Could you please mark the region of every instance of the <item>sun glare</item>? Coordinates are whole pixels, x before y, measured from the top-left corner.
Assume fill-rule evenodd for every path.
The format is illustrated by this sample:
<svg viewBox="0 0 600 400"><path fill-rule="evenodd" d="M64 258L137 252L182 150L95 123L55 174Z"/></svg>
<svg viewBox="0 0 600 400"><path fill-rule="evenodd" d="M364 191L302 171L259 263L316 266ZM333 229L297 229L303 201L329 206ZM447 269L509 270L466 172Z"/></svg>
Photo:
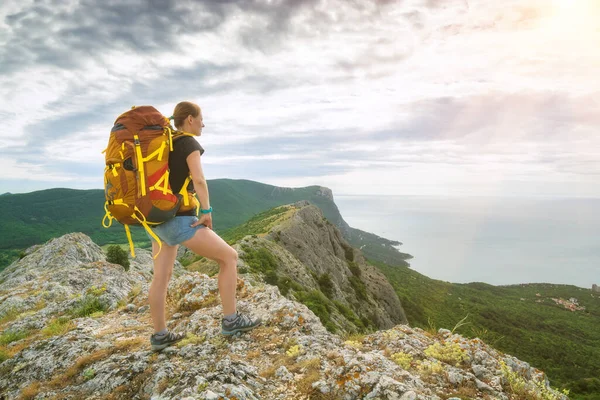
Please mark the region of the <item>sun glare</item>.
<svg viewBox="0 0 600 400"><path fill-rule="evenodd" d="M577 2L578 3L580 4L584 2L580 0L552 0L552 4L553 2L555 7L560 8L566 9L576 7Z"/></svg>
<svg viewBox="0 0 600 400"><path fill-rule="evenodd" d="M553 0L547 3L551 8L549 17L545 24L545 28L555 33L559 33L563 35L576 36L591 32L595 27L596 23L600 17L600 8L595 0Z"/></svg>

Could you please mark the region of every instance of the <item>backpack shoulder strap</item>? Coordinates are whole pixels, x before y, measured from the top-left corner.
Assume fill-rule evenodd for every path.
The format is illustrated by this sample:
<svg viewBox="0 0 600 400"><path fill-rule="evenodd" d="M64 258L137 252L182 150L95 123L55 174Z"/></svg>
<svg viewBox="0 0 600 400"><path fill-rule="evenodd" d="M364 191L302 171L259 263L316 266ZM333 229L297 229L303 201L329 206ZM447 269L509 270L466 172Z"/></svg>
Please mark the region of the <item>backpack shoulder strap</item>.
<svg viewBox="0 0 600 400"><path fill-rule="evenodd" d="M172 134L173 140L174 140L187 136L193 137L197 135L182 131L174 131Z"/></svg>

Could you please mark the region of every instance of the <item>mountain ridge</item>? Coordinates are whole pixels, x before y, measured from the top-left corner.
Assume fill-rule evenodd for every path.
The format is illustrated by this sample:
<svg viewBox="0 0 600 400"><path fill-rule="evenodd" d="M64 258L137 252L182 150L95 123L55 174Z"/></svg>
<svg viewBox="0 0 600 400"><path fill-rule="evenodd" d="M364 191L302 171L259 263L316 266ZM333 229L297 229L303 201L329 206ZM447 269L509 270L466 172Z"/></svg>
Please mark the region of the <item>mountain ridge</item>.
<svg viewBox="0 0 600 400"><path fill-rule="evenodd" d="M42 243L53 237L76 231L85 233L100 245L126 242L123 228L116 222L109 230L102 227L101 222L104 212L104 191L99 189L85 190L56 188L28 193L4 196L0 198L0 219L4 222L0 227L0 253L4 252L4 258L0 257L0 268L15 260L24 249L32 245ZM215 231L220 234L237 226L258 213L280 205L306 200L319 207L330 221L340 228L345 237L356 247L363 246L363 250L369 257L392 264L409 265L405 262L413 256L403 253L392 247L400 243L349 226L344 220L333 200L333 194L331 189L316 185L300 188L283 188L248 180L217 179L208 181L211 201L214 210L213 221ZM132 227L133 241L149 244L147 237L140 227Z"/></svg>

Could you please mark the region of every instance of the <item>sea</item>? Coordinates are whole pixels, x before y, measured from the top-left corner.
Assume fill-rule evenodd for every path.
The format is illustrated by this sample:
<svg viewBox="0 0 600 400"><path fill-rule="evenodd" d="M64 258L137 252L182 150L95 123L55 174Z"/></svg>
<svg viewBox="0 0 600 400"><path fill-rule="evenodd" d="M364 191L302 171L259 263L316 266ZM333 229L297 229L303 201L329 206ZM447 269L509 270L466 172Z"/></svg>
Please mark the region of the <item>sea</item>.
<svg viewBox="0 0 600 400"><path fill-rule="evenodd" d="M414 258L408 261L412 269L431 278L454 283L483 282L494 285L510 285L524 283L541 283L568 284L590 289L593 283L600 285L600 199L584 198L516 197L495 197L475 196L471 197L336 195L334 200L344 219L350 226L402 243L397 248L402 252L411 254Z"/></svg>

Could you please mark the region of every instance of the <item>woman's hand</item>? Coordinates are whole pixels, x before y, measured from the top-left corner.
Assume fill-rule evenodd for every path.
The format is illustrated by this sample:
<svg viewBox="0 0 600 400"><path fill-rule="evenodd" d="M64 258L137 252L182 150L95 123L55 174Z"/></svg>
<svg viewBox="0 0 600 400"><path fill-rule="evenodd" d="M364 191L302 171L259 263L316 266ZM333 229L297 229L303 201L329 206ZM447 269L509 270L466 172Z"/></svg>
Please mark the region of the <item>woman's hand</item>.
<svg viewBox="0 0 600 400"><path fill-rule="evenodd" d="M213 228L212 219L212 215L213 214L210 213L206 214L201 214L200 218L198 220L191 224L191 227L195 227L202 224L212 230Z"/></svg>

